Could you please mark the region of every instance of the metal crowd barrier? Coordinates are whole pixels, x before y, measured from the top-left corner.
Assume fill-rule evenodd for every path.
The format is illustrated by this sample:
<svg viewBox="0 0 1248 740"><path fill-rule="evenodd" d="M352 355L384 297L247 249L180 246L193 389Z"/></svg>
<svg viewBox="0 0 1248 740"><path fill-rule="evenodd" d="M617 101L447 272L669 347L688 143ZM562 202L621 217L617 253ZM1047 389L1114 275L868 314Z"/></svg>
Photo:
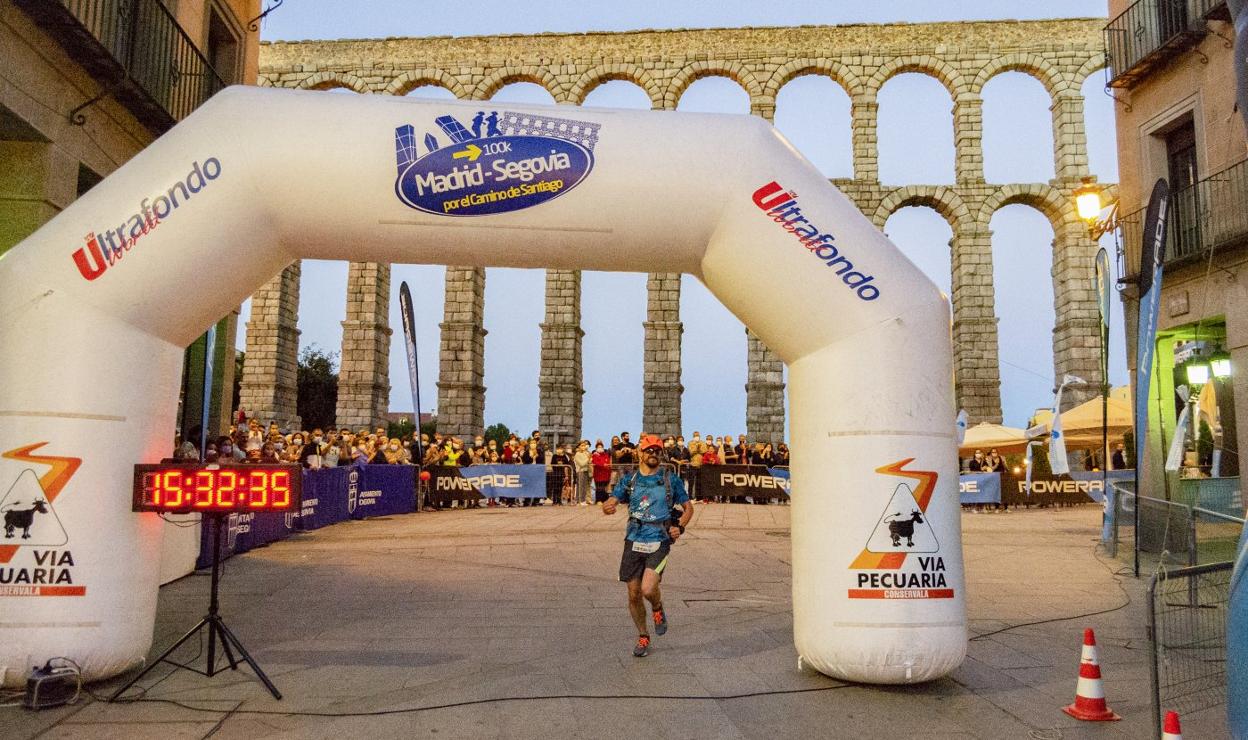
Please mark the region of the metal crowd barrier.
<svg viewBox="0 0 1248 740"><path fill-rule="evenodd" d="M1227 631L1232 563L1222 562L1168 571L1162 568L1151 579L1148 591L1148 633L1150 644L1151 697L1156 739L1162 737L1162 711L1178 711L1186 722L1199 712L1201 723L1225 723Z"/></svg>

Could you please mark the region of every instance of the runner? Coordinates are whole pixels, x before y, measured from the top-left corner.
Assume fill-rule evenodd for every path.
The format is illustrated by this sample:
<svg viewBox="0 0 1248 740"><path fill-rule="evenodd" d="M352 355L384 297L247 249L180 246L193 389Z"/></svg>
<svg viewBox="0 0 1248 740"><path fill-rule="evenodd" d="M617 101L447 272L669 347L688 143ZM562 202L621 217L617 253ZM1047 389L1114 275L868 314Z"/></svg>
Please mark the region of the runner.
<svg viewBox="0 0 1248 740"><path fill-rule="evenodd" d="M650 603L655 634L663 635L670 625L662 604L660 585L672 543L681 536L692 517L693 505L679 476L659 468L663 447L661 440L655 435L643 435L638 445L639 469L621 477L612 494L603 505L603 514L614 515L618 502L627 502L629 517L619 575L620 580L627 583L629 610L640 635L632 654L641 658L648 654L650 643L644 599ZM678 521L673 518L673 505L684 505Z"/></svg>

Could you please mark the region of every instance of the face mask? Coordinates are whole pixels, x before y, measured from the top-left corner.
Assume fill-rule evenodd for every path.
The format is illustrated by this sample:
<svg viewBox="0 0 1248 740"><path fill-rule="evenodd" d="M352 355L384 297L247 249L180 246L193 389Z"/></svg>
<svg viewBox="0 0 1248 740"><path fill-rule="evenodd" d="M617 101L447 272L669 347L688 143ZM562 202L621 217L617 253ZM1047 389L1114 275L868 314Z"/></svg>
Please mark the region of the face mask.
<svg viewBox="0 0 1248 740"><path fill-rule="evenodd" d="M322 441L323 437L319 436L315 436L313 439L314 442L319 443Z"/></svg>
<svg viewBox="0 0 1248 740"><path fill-rule="evenodd" d="M399 445L395 444L391 444L390 446L390 450L392 451L396 451L399 449Z"/></svg>
<svg viewBox="0 0 1248 740"><path fill-rule="evenodd" d="M232 454L232 447L229 445L223 445L220 450L221 454Z"/></svg>

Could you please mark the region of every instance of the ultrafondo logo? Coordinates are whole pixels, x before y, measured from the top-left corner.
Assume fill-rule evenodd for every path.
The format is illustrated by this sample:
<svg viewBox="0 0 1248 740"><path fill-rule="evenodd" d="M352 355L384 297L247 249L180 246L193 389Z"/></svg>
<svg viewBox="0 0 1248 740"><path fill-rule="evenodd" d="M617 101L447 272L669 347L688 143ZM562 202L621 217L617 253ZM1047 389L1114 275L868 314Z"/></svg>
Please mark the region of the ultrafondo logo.
<svg viewBox="0 0 1248 740"><path fill-rule="evenodd" d="M855 582L847 592L850 599L937 599L954 598L954 589L947 584L946 569L935 532L926 518L938 477L937 472L905 469L914 458L908 458L876 469L879 474L910 479L918 485L914 489L906 482L897 484L862 552L849 566Z"/></svg>
<svg viewBox="0 0 1248 740"><path fill-rule="evenodd" d="M162 194L143 198L135 212L127 217L122 217L118 226L88 232L84 238L85 244L72 253L73 262L84 279L93 281L99 278L137 245L140 238L148 234L166 219L172 216L180 205L187 202L221 174L221 163L216 157L210 157L201 164L197 160L184 180L177 181Z"/></svg>
<svg viewBox="0 0 1248 740"><path fill-rule="evenodd" d="M811 222L798 204L798 195L773 181L754 191L753 203L787 231L795 236L800 243L827 266L834 269L845 285L854 290L858 298L865 301L875 301L881 294L880 288L871 284L876 278L856 268L854 264L834 242L836 238L831 232L825 231Z"/></svg>

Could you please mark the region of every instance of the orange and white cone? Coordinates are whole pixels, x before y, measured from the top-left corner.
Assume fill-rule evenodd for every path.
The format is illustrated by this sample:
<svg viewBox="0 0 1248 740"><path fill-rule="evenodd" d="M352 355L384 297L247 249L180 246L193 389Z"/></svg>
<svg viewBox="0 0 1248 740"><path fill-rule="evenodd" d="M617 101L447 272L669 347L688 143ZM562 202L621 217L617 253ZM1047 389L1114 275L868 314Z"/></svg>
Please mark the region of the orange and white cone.
<svg viewBox="0 0 1248 740"><path fill-rule="evenodd" d="M1181 728L1178 714L1173 711L1167 711L1164 722L1162 740L1182 740Z"/></svg>
<svg viewBox="0 0 1248 740"><path fill-rule="evenodd" d="M1094 632L1089 628L1085 630L1076 695L1074 703L1063 708L1064 712L1077 719L1088 721L1110 721L1118 720L1122 718L1107 707L1098 660Z"/></svg>

